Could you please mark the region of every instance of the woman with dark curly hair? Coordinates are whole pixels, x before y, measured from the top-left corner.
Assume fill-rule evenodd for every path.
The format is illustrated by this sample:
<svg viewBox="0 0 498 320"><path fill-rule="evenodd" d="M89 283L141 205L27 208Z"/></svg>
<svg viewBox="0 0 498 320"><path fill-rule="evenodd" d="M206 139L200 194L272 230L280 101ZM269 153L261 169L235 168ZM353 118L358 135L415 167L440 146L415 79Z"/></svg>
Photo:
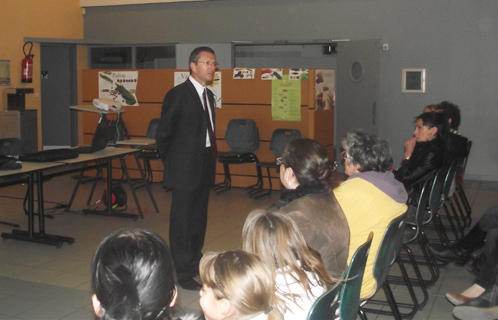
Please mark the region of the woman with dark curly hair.
<svg viewBox="0 0 498 320"><path fill-rule="evenodd" d="M393 219L405 213L408 208L405 204L408 196L403 184L396 180L391 170L393 162L389 146L386 141L380 139L376 136L358 130L349 132L342 141L343 153L345 164L345 173L350 177L333 191L347 218L351 234L349 250L349 261L358 247L365 242L370 232L374 232L374 235L366 265L360 297L365 299L375 291L375 280L373 276L373 264L381 241L386 228Z"/></svg>
<svg viewBox="0 0 498 320"><path fill-rule="evenodd" d="M332 191L337 185L334 171L336 166L329 158L327 151L319 142L306 138L299 138L291 141L287 146L281 158L277 159L280 164L280 179L286 189L282 193L278 202L274 207L287 214L293 219L302 233L308 245L320 254L325 266L332 277L339 278L346 269L349 246L349 229L346 218Z"/></svg>

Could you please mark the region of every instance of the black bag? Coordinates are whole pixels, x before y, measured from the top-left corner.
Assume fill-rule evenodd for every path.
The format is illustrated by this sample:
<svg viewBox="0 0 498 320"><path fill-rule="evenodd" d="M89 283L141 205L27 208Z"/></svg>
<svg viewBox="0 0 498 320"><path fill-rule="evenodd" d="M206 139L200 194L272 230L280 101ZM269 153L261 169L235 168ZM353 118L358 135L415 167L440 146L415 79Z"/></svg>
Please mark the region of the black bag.
<svg viewBox="0 0 498 320"><path fill-rule="evenodd" d="M41 151L29 154L20 155L18 159L22 161L35 162L47 162L63 160L75 158L79 156L79 153L75 150L67 148L63 148L61 149L54 149Z"/></svg>
<svg viewBox="0 0 498 320"><path fill-rule="evenodd" d="M22 166L21 162L17 159L12 157L0 155L0 170L13 170L22 168Z"/></svg>

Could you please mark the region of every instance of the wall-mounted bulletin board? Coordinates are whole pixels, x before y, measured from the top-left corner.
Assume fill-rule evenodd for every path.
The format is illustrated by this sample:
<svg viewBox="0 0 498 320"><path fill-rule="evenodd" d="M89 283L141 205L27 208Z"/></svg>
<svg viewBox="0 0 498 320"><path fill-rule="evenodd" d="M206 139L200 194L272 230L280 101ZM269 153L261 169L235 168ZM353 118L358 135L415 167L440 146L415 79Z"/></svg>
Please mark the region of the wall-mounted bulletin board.
<svg viewBox="0 0 498 320"><path fill-rule="evenodd" d="M243 69L223 69L219 70L221 77L221 108L216 109L216 126L215 130L219 151L230 151L224 137L228 122L232 119L253 119L258 126L260 139L260 147L255 153L260 161L274 161L274 156L269 149L270 139L274 130L278 128L287 128L300 130L303 137L312 138L324 144L332 157L333 153L334 109L322 110L316 110L315 93L315 69L309 69L306 77L296 80L300 85L299 121L291 121L275 120L272 116L272 80L264 79L267 69ZM174 73L188 70L152 70L138 70L138 80L135 94L138 101L138 106L124 106L123 120L131 137L144 137L149 123L151 119L160 117L162 102L165 95L174 85ZM233 187L243 187L254 184L256 180L256 169L254 164L243 164L230 166ZM93 99L98 98L98 75L102 70L84 70L82 76L84 104L92 104ZM92 138L98 118L93 113L80 113L83 118L81 130L83 134L83 143L89 144ZM152 161L154 182L162 181L162 164L158 161ZM281 189L277 171L272 173L273 189ZM129 167L132 177L139 177L133 160L126 163ZM223 178L223 165L217 164L217 182L221 182ZM281 69L280 77L289 76L289 69ZM238 71L244 71L253 74L242 79ZM267 179L264 180L265 188L269 188Z"/></svg>

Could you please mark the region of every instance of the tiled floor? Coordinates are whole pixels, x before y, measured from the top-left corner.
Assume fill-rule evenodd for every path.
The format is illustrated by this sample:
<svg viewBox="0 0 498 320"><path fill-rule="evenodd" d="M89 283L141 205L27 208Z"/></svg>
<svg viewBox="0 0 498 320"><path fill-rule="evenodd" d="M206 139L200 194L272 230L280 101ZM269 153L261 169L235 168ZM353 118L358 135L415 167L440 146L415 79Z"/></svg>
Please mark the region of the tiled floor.
<svg viewBox="0 0 498 320"><path fill-rule="evenodd" d="M122 228L146 228L157 232L168 240L168 224L171 193L165 192L160 184L153 184L152 188L161 213L155 212L145 190L141 188L137 191L145 214L145 219L136 221L125 219L98 216L82 215L81 210L86 207L86 200L90 187L88 183L81 186L71 212L65 213L60 209L53 209L54 219L46 219L46 229L48 233L74 237L75 241L73 245L64 244L60 249L50 246L13 240L0 240L0 319L94 319L90 303L90 261L99 242L108 234L114 230ZM240 247L242 226L248 213L255 208L266 208L277 200L279 191L257 200L250 200L243 189L236 188L218 195L212 194L209 205L209 219L204 251L218 251ZM459 292L471 285L473 278L462 266L450 264L441 270L440 279L429 290L429 301L425 308L417 313L413 319L454 319L451 313L452 307L443 296L447 292ZM27 220L22 208L25 186L19 185L0 189L0 221L19 223L22 228L26 228ZM498 183L471 181L467 181L464 186L473 208L474 223L488 206L496 203L495 197L498 193ZM51 179L45 183L45 208L55 207L56 203L67 203L75 181L68 176ZM178 304L183 309L198 309L198 293L180 289ZM396 299L402 300L407 294L405 287L397 285L394 289ZM137 210L128 191L128 212L136 212ZM10 232L12 227L0 224L0 232ZM369 314L369 319L390 319L388 317ZM99 183L96 194L100 195L103 191L104 183ZM93 204L99 196L94 196Z"/></svg>

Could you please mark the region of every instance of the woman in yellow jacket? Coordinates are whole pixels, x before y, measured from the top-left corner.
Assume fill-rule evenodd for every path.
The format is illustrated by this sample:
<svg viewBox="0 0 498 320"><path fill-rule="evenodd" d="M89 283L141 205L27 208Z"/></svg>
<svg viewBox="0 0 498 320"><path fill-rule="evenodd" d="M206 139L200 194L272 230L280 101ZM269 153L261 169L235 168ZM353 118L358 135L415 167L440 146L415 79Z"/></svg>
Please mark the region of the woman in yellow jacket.
<svg viewBox="0 0 498 320"><path fill-rule="evenodd" d="M396 180L391 170L393 162L389 147L386 141L380 139L376 136L356 130L349 132L342 141L343 153L345 164L345 173L350 177L333 191L335 196L343 210L349 225L350 233L350 240L348 264L353 254L359 246L365 242L370 232L374 231L374 235L367 261L360 297L364 299L374 292L376 284L372 274L374 261L384 233L390 221L406 212L407 193L402 183Z"/></svg>

